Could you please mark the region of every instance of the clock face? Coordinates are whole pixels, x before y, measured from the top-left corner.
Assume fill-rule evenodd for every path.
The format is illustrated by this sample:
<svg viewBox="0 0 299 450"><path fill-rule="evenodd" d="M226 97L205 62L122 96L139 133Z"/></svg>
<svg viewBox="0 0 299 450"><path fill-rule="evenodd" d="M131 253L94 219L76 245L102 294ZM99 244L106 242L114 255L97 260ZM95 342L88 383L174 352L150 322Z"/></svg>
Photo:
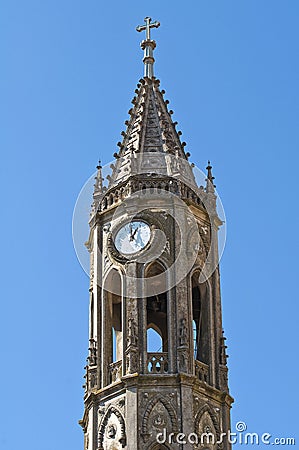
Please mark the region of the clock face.
<svg viewBox="0 0 299 450"><path fill-rule="evenodd" d="M151 233L150 227L147 223L140 221L133 221L124 225L116 234L114 242L116 249L120 252L124 254L132 254L137 252L143 249L148 243L150 239Z"/></svg>

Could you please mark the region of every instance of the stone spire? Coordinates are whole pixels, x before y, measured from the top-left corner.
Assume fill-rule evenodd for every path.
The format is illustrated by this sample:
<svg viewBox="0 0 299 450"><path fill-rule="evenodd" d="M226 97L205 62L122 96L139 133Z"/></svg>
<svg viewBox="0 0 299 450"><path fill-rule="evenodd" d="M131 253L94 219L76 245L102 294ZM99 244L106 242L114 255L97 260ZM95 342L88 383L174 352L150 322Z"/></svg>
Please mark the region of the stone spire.
<svg viewBox="0 0 299 450"><path fill-rule="evenodd" d="M139 82L135 91L136 95L132 101L133 107L129 111L130 119L125 122L127 129L122 132L123 140L117 144L120 148L119 152L114 154L116 161L112 166L112 173L109 179L109 188L124 181L134 174L144 174L177 177L183 179L189 184L196 185L191 165L188 161L189 153L185 153L184 148L186 144L180 140L181 132L176 130L177 123L172 121L172 117L173 111L168 109L169 100L164 100L165 91L159 89L160 81L154 78L143 77Z"/></svg>
<svg viewBox="0 0 299 450"><path fill-rule="evenodd" d="M130 118L125 122L126 130L121 133L123 137L122 142L118 142L119 151L113 154L116 160L111 166L111 174L107 176L108 182L108 190L125 181L131 176L138 174L164 176L179 178L189 184L196 186L191 164L187 161L190 155L184 151L185 143L180 140L181 132L176 130L177 122L172 122L173 111L168 109L169 101L164 99L165 91L159 89L160 81L153 76L153 66L154 60L152 52L156 44L150 38L150 29L161 26L159 22L151 22L150 18L146 16L145 21L146 25L136 27L137 31L146 31L146 40L142 41L141 45L145 50L144 62L145 66L145 75L139 82L132 101L133 107L128 111Z"/></svg>

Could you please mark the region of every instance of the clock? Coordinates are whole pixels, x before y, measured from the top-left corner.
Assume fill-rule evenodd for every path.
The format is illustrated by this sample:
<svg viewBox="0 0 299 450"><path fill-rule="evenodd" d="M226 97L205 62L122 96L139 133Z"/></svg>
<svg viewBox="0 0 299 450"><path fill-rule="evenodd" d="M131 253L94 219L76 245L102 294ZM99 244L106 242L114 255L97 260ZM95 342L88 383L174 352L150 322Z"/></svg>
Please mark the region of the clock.
<svg viewBox="0 0 299 450"><path fill-rule="evenodd" d="M145 248L149 241L151 236L151 231L150 226L146 223L142 221L135 220L125 224L118 230L115 236L114 243L116 248L120 253L128 255L136 253L140 251Z"/></svg>

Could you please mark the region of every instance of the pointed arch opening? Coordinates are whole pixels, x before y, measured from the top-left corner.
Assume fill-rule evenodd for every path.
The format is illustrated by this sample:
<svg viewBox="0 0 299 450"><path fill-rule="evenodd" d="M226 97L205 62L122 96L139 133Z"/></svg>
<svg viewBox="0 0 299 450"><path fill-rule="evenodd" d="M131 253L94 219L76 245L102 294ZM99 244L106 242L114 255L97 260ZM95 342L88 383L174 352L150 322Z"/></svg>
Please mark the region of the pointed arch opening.
<svg viewBox="0 0 299 450"><path fill-rule="evenodd" d="M219 424L219 420L217 416L210 406L206 404L196 413L194 424L194 428L195 434L199 436L203 436L203 440L202 444L204 445L203 450L217 450L218 446L217 447L217 442L213 442L209 437L213 436L218 441L220 440L221 430Z"/></svg>
<svg viewBox="0 0 299 450"><path fill-rule="evenodd" d="M150 352L161 352L163 347L163 342L160 330L155 329L155 328L153 324L147 328L147 351Z"/></svg>
<svg viewBox="0 0 299 450"><path fill-rule="evenodd" d="M147 268L145 274L146 278L154 278L151 284L151 292L146 294L146 315L147 319L146 323L147 331L147 343L148 365L148 372L153 373L164 373L168 371L168 348L169 344L168 339L168 296L166 284L166 275L159 279L155 278L156 276L164 273L165 269L163 265L156 261Z"/></svg>
<svg viewBox="0 0 299 450"><path fill-rule="evenodd" d="M194 358L199 361L209 365L210 344L209 341L210 332L209 319L209 308L208 287L206 283L199 283L198 281L200 272L196 271L192 276L191 280L192 286L192 324L194 351Z"/></svg>
<svg viewBox="0 0 299 450"><path fill-rule="evenodd" d="M159 335L161 339L160 346L157 350L157 352L168 352L168 335L167 306L168 298L166 290L161 293L161 291L165 289L166 286L162 286L164 279L158 280L153 279L153 283L151 285L151 291L149 296L148 294L146 298L147 320L147 330L152 330L149 335L154 337L158 340ZM145 274L146 278L152 278L165 272L165 268L158 262L155 262L148 267ZM149 341L148 343L148 350L149 348Z"/></svg>
<svg viewBox="0 0 299 450"><path fill-rule="evenodd" d="M119 272L113 268L107 276L104 282L103 305L105 313L103 315L104 340L103 371L108 370L107 377L107 382L108 384L120 378L120 371L123 352L123 312L122 289L122 280Z"/></svg>

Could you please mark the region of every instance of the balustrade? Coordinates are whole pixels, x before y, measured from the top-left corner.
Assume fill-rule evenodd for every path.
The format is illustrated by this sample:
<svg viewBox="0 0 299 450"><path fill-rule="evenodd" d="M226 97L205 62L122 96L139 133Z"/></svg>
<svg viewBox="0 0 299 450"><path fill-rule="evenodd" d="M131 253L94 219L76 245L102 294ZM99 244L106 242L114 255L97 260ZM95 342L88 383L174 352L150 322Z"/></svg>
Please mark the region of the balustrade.
<svg viewBox="0 0 299 450"><path fill-rule="evenodd" d="M153 374L163 374L168 373L168 354L164 352L161 352L157 353L148 353L147 356L147 363L148 373Z"/></svg>
<svg viewBox="0 0 299 450"><path fill-rule="evenodd" d="M110 364L108 368L108 378L110 383L113 383L120 380L122 375L122 361L120 360Z"/></svg>
<svg viewBox="0 0 299 450"><path fill-rule="evenodd" d="M208 383L209 370L209 366L206 364L197 360L195 360L195 374L197 378L201 381Z"/></svg>

